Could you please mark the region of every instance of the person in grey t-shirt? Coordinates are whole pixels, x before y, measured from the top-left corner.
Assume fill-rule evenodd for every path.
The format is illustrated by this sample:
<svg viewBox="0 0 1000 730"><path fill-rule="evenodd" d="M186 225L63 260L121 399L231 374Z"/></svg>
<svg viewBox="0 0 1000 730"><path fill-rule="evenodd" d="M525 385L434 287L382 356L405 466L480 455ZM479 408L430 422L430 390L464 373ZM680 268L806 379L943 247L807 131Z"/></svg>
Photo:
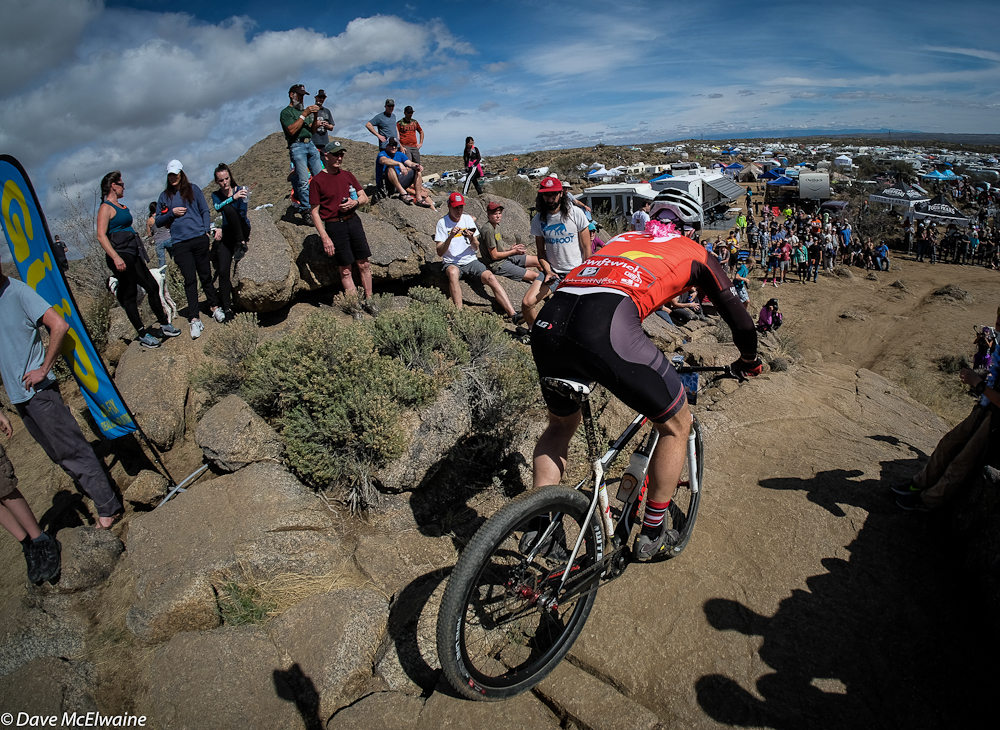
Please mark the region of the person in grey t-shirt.
<svg viewBox="0 0 1000 730"><path fill-rule="evenodd" d="M366 129L379 139L379 150L384 150L386 141L391 138L398 138L397 120L393 112L395 104L393 98L386 99L384 112L376 115L366 125Z"/></svg>
<svg viewBox="0 0 1000 730"><path fill-rule="evenodd" d="M320 89L314 97L315 105L319 108L316 114L318 123L312 136L312 140L316 147L321 151L329 142L328 133L334 128L335 124L330 110L324 106L325 99L327 98L324 90Z"/></svg>

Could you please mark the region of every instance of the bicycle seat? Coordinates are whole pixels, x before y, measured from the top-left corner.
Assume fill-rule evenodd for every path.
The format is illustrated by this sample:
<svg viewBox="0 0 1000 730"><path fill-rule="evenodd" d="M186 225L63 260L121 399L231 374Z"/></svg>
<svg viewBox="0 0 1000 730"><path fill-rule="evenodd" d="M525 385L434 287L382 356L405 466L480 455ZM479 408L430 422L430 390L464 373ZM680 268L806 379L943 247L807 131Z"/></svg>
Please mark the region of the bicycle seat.
<svg viewBox="0 0 1000 730"><path fill-rule="evenodd" d="M565 395L575 395L585 397L592 392L594 383L562 378L546 377L541 380L550 387L559 392Z"/></svg>

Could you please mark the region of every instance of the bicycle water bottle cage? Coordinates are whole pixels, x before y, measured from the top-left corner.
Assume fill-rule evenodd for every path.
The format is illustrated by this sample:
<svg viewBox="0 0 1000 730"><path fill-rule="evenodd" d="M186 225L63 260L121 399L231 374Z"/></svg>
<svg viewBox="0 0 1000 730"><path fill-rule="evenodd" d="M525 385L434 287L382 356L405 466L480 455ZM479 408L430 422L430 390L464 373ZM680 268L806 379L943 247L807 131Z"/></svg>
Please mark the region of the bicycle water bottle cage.
<svg viewBox="0 0 1000 730"><path fill-rule="evenodd" d="M559 393L559 394L578 399L586 398L592 392L594 384L571 379L548 377L542 378L542 380L546 385Z"/></svg>

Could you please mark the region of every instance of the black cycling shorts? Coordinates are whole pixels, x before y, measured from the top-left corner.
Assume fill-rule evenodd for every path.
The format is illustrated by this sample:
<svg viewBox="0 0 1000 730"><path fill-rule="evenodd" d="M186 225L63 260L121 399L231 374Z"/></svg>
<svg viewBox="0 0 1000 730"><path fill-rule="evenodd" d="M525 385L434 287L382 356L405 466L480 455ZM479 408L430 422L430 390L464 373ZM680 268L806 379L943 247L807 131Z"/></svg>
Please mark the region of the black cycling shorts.
<svg viewBox="0 0 1000 730"><path fill-rule="evenodd" d="M664 423L677 414L686 402L686 395L679 377L665 356L644 333L637 307L629 297L603 291L581 295L562 290L556 292L541 310L531 331L531 348L540 378L559 377L600 383L625 404L657 423ZM573 400L545 386L543 381L542 393L548 409L557 416L564 417L572 414L580 408Z"/></svg>

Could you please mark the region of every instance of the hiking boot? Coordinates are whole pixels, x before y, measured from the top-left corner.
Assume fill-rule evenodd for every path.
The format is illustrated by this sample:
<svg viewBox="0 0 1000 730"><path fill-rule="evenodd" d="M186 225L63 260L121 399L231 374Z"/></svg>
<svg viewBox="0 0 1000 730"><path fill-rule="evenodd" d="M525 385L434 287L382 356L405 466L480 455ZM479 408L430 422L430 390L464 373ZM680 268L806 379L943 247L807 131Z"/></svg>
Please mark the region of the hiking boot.
<svg viewBox="0 0 1000 730"><path fill-rule="evenodd" d="M203 323L199 320L194 320L190 322L190 335L192 339L196 339L200 336L204 329Z"/></svg>
<svg viewBox="0 0 1000 730"><path fill-rule="evenodd" d="M512 322L515 326L523 324L525 320L523 314L519 311L512 316Z"/></svg>
<svg viewBox="0 0 1000 730"><path fill-rule="evenodd" d="M648 532L645 525L636 540L633 549L633 556L637 561L646 562L659 555L680 541L680 534L675 529L667 529L664 524L659 530L659 535L655 533L656 528Z"/></svg>
<svg viewBox="0 0 1000 730"><path fill-rule="evenodd" d="M41 563L39 551L36 543L30 541L27 545L22 546L25 559L27 566L27 579L33 584L37 585L41 583L40 574L41 576Z"/></svg>
<svg viewBox="0 0 1000 730"><path fill-rule="evenodd" d="M61 566L60 545L56 539L50 536L49 539L39 542L33 543L38 553L39 569L39 584L47 581L51 581L57 577L61 570Z"/></svg>
<svg viewBox="0 0 1000 730"><path fill-rule="evenodd" d="M536 556L542 558L546 557L557 562L562 562L566 560L569 554L565 546L565 530L560 523L547 540L538 549ZM538 537L547 527L547 523L535 529L525 531L519 541L518 548L521 553L526 555L530 552Z"/></svg>
<svg viewBox="0 0 1000 730"><path fill-rule="evenodd" d="M917 493L902 495L896 498L896 504L902 509L906 511L930 512L930 508L923 502L921 494L918 491Z"/></svg>
<svg viewBox="0 0 1000 730"><path fill-rule="evenodd" d="M161 325L161 331L164 337L170 337L170 338L179 336L181 334L180 330L174 327L171 324Z"/></svg>
<svg viewBox="0 0 1000 730"><path fill-rule="evenodd" d="M908 479L908 480L891 485L890 489L895 494L903 496L908 496L913 494L917 494L923 491L914 484L912 479Z"/></svg>
<svg viewBox="0 0 1000 730"><path fill-rule="evenodd" d="M145 333L137 339L142 347L150 349L157 348L160 346L160 341L149 333Z"/></svg>

